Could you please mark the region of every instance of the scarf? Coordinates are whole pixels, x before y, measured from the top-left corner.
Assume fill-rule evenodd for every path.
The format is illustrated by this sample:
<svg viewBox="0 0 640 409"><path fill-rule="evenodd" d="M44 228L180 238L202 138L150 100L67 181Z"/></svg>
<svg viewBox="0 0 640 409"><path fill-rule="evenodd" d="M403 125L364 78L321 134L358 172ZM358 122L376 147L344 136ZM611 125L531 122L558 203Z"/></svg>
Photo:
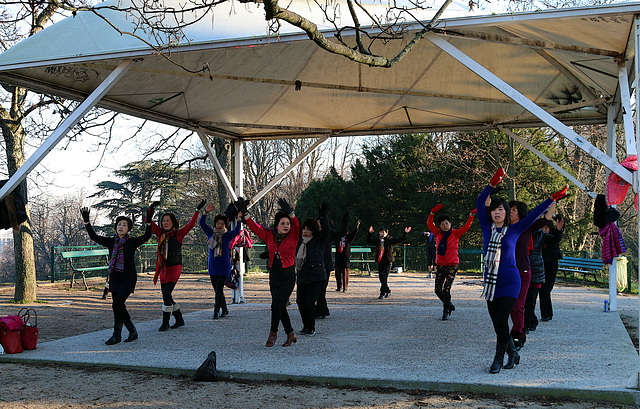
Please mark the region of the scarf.
<svg viewBox="0 0 640 409"><path fill-rule="evenodd" d="M166 261L168 253L168 248L169 240L172 235L176 233L176 229L172 228L171 230L167 231L163 231L159 239L158 244L157 252L158 256L158 265L160 270L164 273Z"/></svg>
<svg viewBox="0 0 640 409"><path fill-rule="evenodd" d="M209 238L208 242L208 246L213 252L214 257L222 257L222 244L223 236L227 231L226 227L220 230L214 229L214 234Z"/></svg>
<svg viewBox="0 0 640 409"><path fill-rule="evenodd" d="M283 240L288 236L288 233L285 234L274 231L273 234L275 243L278 245L280 245Z"/></svg>
<svg viewBox="0 0 640 409"><path fill-rule="evenodd" d="M295 259L295 263L296 267L299 271L303 266L306 261L307 253L307 246L308 242L314 237L302 237L301 240Z"/></svg>
<svg viewBox="0 0 640 409"><path fill-rule="evenodd" d="M449 230L443 233L442 231L443 235L438 245L437 250L437 254L442 256L446 256L446 251L448 238L450 235L452 231L452 229Z"/></svg>
<svg viewBox="0 0 640 409"><path fill-rule="evenodd" d="M340 240L338 245L338 249L337 249L339 253L342 253L344 251L346 243L346 236L343 236Z"/></svg>
<svg viewBox="0 0 640 409"><path fill-rule="evenodd" d="M122 238L116 235L112 252L112 256L109 262L109 266L108 268L110 273L117 272L124 272L124 244L129 237L126 235Z"/></svg>
<svg viewBox="0 0 640 409"><path fill-rule="evenodd" d="M481 296L482 297L489 301L493 301L498 276L498 272L501 255L501 240L507 232L508 228L507 226L503 226L499 232L494 224L492 224L491 229L491 236L487 248L485 259L485 274L484 287Z"/></svg>
<svg viewBox="0 0 640 409"><path fill-rule="evenodd" d="M378 252L377 261L379 264L384 254L384 238L381 238L378 246Z"/></svg>

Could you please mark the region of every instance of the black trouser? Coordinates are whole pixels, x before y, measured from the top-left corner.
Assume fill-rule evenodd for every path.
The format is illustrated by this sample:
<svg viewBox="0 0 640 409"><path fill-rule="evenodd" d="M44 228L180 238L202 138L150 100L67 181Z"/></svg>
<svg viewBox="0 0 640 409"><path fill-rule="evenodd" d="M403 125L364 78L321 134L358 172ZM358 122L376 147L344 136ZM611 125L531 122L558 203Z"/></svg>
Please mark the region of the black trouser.
<svg viewBox="0 0 640 409"><path fill-rule="evenodd" d="M124 291L120 291L116 292L112 292L112 308L114 317L114 321L120 321L124 322L130 320L130 315L127 310L125 303L127 299L131 293Z"/></svg>
<svg viewBox="0 0 640 409"><path fill-rule="evenodd" d="M535 313L535 309L536 303L540 289L533 286L537 284L530 284L525 301L524 327L524 330L526 330L533 327L534 329L537 325L537 316L534 322Z"/></svg>
<svg viewBox="0 0 640 409"><path fill-rule="evenodd" d="M172 299L172 293L175 287L176 283L170 282L166 282L168 283L161 283L161 289L163 300L163 304L166 306L171 306L177 303Z"/></svg>
<svg viewBox="0 0 640 409"><path fill-rule="evenodd" d="M510 315L516 302L516 298L510 297L501 297L487 302L488 311L492 321L497 338L497 342L502 343L508 343L510 339L509 320Z"/></svg>
<svg viewBox="0 0 640 409"><path fill-rule="evenodd" d="M271 310L271 326L270 330L273 332L278 332L279 323L282 322L285 332L290 334L293 330L287 308L287 304L295 285L295 271L293 266L283 269L276 264L280 264L274 260L273 266L269 271L269 280L270 292L272 297Z"/></svg>
<svg viewBox="0 0 640 409"><path fill-rule="evenodd" d="M315 330L316 306L316 302L320 294L326 286L326 281L319 282L315 282L303 284L298 284L296 301L303 323L304 329L311 330Z"/></svg>
<svg viewBox="0 0 640 409"><path fill-rule="evenodd" d="M327 278L324 282L320 292L317 297L317 302L315 310L316 314L316 317L322 316L326 316L330 315L326 298L326 291L328 286L330 274L331 271L326 271Z"/></svg>
<svg viewBox="0 0 640 409"><path fill-rule="evenodd" d="M391 267L391 263L383 263L378 265L378 270L379 280L381 284L380 290L380 294L383 296L391 292L387 283Z"/></svg>
<svg viewBox="0 0 640 409"><path fill-rule="evenodd" d="M336 265L335 269L335 273L337 288L338 290L343 289L347 290L348 284L348 280L349 268L345 267L337 267Z"/></svg>
<svg viewBox="0 0 640 409"><path fill-rule="evenodd" d="M553 309L550 295L555 283L558 269L558 260L550 260L544 262L545 268L545 282L539 290L540 306L541 319L551 319L553 316Z"/></svg>
<svg viewBox="0 0 640 409"><path fill-rule="evenodd" d="M435 287L435 293L442 302L444 308L448 308L451 300L451 296L450 291L458 269L458 264L454 265L438 265L436 270Z"/></svg>
<svg viewBox="0 0 640 409"><path fill-rule="evenodd" d="M227 306L224 291L225 284L227 280L227 276L214 276L210 276L211 283L213 287L215 295L215 299L214 308L215 312L218 312L221 308L223 311L227 310Z"/></svg>

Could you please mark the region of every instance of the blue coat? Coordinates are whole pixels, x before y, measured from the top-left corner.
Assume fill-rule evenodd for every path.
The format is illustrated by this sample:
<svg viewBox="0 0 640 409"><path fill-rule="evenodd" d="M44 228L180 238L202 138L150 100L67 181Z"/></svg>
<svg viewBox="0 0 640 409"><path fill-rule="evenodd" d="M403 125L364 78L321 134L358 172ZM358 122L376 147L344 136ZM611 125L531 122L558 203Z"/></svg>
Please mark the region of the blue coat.
<svg viewBox="0 0 640 409"><path fill-rule="evenodd" d="M222 255L219 257L214 257L213 249L209 248L208 269L209 276L222 276L229 277L231 270L231 262L229 252L229 246L232 240L239 234L242 227L242 222L237 220L235 229L227 231L223 236L222 245ZM213 228L206 223L206 215L202 215L199 220L200 226L206 235L208 240L213 236L214 232Z"/></svg>

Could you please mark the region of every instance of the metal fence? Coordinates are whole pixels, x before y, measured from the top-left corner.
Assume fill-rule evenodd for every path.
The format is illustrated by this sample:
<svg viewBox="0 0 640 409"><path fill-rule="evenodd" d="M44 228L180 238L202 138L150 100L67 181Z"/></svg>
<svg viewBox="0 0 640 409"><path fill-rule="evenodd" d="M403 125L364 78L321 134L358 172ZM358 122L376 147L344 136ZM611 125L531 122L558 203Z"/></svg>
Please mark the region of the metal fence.
<svg viewBox="0 0 640 409"><path fill-rule="evenodd" d="M395 265L406 271L427 272L427 258L426 247L403 245L394 247ZM206 245L194 244L183 244L182 248L183 262L183 272L207 274L208 250ZM70 264L59 255L63 251L98 249L102 246L74 246L72 247L55 247L51 249L51 281L62 280L69 280L71 276ZM377 265L375 261L375 246L353 246L351 265L352 271L363 271L368 272L377 270ZM482 272L483 252L481 248L460 248L459 252L460 264L459 270L469 272ZM157 245L153 244L144 244L136 253L136 266L139 273L153 272L155 268L156 252ZM251 248L247 249L248 260L244 266L248 272L267 271L267 259L260 259L260 254L266 251L266 246L262 244L256 244ZM632 284L637 284L637 273L638 269L637 258L627 256L628 262L628 289ZM562 251L565 256L592 258L600 258L600 253L581 251ZM104 258L90 258L79 260L77 265L90 267L104 264ZM606 268L598 278L600 282L607 282ZM97 276L105 276L105 273L96 273Z"/></svg>

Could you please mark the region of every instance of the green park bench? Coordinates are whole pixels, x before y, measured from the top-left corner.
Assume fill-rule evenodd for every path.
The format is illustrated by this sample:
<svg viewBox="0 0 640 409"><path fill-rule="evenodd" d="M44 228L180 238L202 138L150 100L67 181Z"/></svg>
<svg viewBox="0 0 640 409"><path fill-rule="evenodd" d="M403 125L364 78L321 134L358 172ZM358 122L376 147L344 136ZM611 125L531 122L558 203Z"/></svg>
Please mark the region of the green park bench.
<svg viewBox="0 0 640 409"><path fill-rule="evenodd" d="M594 282L598 282L597 277L598 272L603 270L604 265L601 259L596 259L577 257L564 257L558 261L558 270L563 272L565 278L567 277L567 273L574 273L583 274L583 283L588 275L594 276Z"/></svg>
<svg viewBox="0 0 640 409"><path fill-rule="evenodd" d="M367 259L365 258L374 251L369 247L351 247L351 256L350 263L362 263L362 269L370 273L369 263L375 263L375 260L371 259ZM335 248L332 248L332 252L335 253Z"/></svg>
<svg viewBox="0 0 640 409"><path fill-rule="evenodd" d="M80 274L86 291L88 287L86 280L86 273L100 271L108 271L108 265L109 261L107 249L92 249L90 250L66 251L61 252L60 254L62 258L68 261L72 271L70 283L70 288L72 288L75 281L76 274ZM84 266L84 264L90 264L90 266Z"/></svg>

